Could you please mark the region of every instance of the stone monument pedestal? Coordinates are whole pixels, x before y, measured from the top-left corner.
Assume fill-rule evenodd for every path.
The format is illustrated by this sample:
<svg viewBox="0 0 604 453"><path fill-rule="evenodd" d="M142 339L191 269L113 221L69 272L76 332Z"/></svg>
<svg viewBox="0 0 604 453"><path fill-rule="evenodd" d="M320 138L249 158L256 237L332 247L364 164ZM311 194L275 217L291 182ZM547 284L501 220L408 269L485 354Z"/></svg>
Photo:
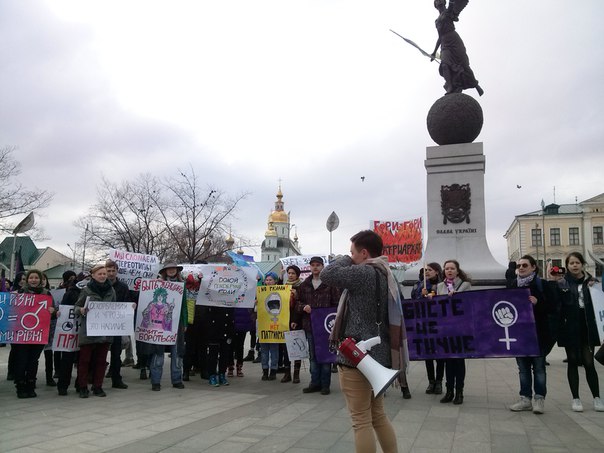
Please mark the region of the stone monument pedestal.
<svg viewBox="0 0 604 453"><path fill-rule="evenodd" d="M484 186L485 160L482 143L478 142L427 147L425 165L427 172L427 203L428 213L427 244L424 256L426 262L437 262L442 265L447 259L456 259L463 270L469 274L475 284L479 286L490 286L501 285L505 280L506 268L494 259L486 241L486 228Z"/></svg>

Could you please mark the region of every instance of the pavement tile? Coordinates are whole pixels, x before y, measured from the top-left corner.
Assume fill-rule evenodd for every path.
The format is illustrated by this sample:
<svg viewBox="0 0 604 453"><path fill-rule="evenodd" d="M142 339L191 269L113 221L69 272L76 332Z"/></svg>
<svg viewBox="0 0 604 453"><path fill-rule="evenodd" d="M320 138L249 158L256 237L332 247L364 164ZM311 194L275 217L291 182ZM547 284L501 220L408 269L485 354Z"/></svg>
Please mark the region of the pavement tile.
<svg viewBox="0 0 604 453"><path fill-rule="evenodd" d="M337 442L344 434L331 431L314 430L311 436L306 436L298 440L293 446L299 448L304 448L317 449L321 451L324 451L329 448Z"/></svg>
<svg viewBox="0 0 604 453"><path fill-rule="evenodd" d="M259 382L260 365L246 364L247 377L233 380L231 386L214 389L198 379L190 381L182 392L170 387L167 361L162 392L151 392L149 381L139 381L136 370L123 369L122 373L130 388L124 391L112 390L106 381L108 398L79 399L72 390L68 397L58 397L54 389L41 387L35 400L17 400L12 383L0 380L0 452L101 452L152 453L164 451L175 453L236 451L257 452L354 452L354 434L337 379L332 380L332 394L327 397L301 394L302 387ZM385 408L391 419L397 438L399 452L544 452L587 452L604 451L604 415L592 411L590 390L581 381L581 394L586 410L580 414L571 411L563 349L555 348L548 358L552 365L548 369L548 394L545 414L537 416L529 412L517 413L509 411L508 406L518 396L518 377L515 360L506 359L469 360L464 405L439 404L439 396L425 395L426 378L423 363L414 361L408 378L413 396L412 400L401 400L399 390L391 390L385 400ZM6 351L0 351L0 377L6 372ZM308 370L301 376L308 381ZM604 373L599 374L602 385Z"/></svg>
<svg viewBox="0 0 604 453"><path fill-rule="evenodd" d="M450 450L452 446L454 437L454 433L450 432L436 432L429 430L420 430L415 440L413 447L414 452L416 448L429 448L437 450Z"/></svg>

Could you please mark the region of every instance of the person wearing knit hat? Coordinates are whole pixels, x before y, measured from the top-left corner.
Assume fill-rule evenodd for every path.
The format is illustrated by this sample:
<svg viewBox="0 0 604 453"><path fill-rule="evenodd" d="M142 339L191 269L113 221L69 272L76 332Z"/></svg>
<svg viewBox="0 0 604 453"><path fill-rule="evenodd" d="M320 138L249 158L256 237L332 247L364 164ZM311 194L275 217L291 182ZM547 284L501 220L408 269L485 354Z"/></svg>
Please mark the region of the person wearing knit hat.
<svg viewBox="0 0 604 453"><path fill-rule="evenodd" d="M149 363L151 386L151 391L160 391L162 387L160 383L163 371L164 358L167 349L170 353L171 358L170 369L170 375L172 387L178 389L184 389L183 378L183 358L185 351L185 328L188 322L188 316L185 291L183 291L176 343L170 346L149 344L145 344L145 353L149 354ZM159 272L163 280L182 283L184 289L184 280L181 274L183 267L173 263L166 263ZM143 320L145 316L145 312L143 312Z"/></svg>

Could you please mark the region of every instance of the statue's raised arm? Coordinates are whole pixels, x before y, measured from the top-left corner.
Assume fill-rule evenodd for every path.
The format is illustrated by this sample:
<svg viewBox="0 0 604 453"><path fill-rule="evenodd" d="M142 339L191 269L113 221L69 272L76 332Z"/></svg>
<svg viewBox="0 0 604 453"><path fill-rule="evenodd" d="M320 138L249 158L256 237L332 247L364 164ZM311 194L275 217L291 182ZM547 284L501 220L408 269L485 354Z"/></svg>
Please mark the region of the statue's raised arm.
<svg viewBox="0 0 604 453"><path fill-rule="evenodd" d="M435 22L436 28L438 33L438 37L434 51L431 56L434 58L439 48L441 49L440 56L441 60L439 68L440 75L445 79L445 83L444 87L447 94L456 93L460 93L465 89L476 88L480 96L484 93L479 85L469 64L469 59L463 41L455 30L454 22L459 21L459 15L463 9L467 6L469 0L450 0L447 8L446 0L434 0L434 7L439 11L439 15Z"/></svg>

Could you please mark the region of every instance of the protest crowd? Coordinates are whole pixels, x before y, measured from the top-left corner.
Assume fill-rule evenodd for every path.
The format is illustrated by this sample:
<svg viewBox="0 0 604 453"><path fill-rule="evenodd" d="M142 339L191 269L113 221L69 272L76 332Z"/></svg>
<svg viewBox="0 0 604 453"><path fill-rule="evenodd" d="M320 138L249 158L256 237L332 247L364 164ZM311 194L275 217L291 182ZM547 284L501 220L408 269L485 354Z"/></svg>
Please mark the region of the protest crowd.
<svg viewBox="0 0 604 453"><path fill-rule="evenodd" d="M57 388L58 396L68 396L71 385L80 398L108 396L103 385L110 378L111 388L120 391L128 389L120 371L124 366L138 369L140 380L149 380L151 391L161 391L165 356L170 355L169 380L172 387L181 390L196 376L212 387L228 386L238 378L257 379L260 386L266 381L300 385L303 393L331 394L331 377L337 375L352 418L357 451L375 451L374 431L383 451L396 451L396 440L383 408L383 397L363 375L362 367L340 347L348 338L358 345L376 335L379 341L369 350L360 349L360 355L369 354L380 366L397 371L395 381L403 399L412 398L405 375L410 359L425 361L427 383L426 394L443 394L440 403L464 404L466 358L481 358L475 345L472 354L429 352L441 340L419 339L418 320L436 307L443 312L450 306L451 322L442 324L463 333L462 318L454 318L456 304L473 294L471 278L456 259L425 263L409 299L405 299L382 254L382 240L369 229L351 237L351 256L331 257L327 266L323 257L311 256L305 279L299 265L283 266L282 275L270 272L262 276L255 268L249 273L247 297L238 292L233 303L218 303L209 296L211 284L219 282L217 294L225 294L237 278L227 272L239 271L235 265L214 266L209 273L175 263L159 264L153 278L121 281L119 260L111 259L93 266L89 272L64 272L59 301L53 296L44 273L33 269L17 275L9 291L2 293L2 306L34 307L20 314L24 328L26 317L35 315L40 325L47 324L48 341L42 345L36 336L4 337L11 346L7 380L14 382L17 398L35 398L39 359L44 352L45 385ZM566 256L565 271L548 265L542 279L535 259L527 254L511 265L506 274L507 290L520 295L522 308L531 314L525 337L534 339L532 353L516 357L519 379L519 400L509 406L511 411L544 414L547 391L546 356L555 344L565 348L572 411L581 412L585 409L579 397L580 374L584 374L593 398L594 411L604 412L594 360L604 361L591 292L597 280L586 271L584 257L576 251ZM498 324L509 326L510 309L492 310ZM261 374L255 376L245 369L245 362L261 363ZM128 323L128 334L111 334L110 329L121 329ZM332 330L324 336L316 326L330 324ZM310 376L303 374L308 359ZM71 328L68 335L60 328ZM100 315L105 322L95 321Z"/></svg>

